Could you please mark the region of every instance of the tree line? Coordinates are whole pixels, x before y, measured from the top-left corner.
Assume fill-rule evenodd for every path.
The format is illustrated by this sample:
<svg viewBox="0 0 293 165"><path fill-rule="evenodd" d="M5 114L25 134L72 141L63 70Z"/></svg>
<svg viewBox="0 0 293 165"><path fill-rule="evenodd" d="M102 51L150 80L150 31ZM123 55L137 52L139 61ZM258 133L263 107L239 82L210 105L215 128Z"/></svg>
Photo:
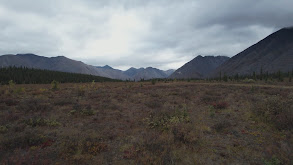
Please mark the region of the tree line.
<svg viewBox="0 0 293 165"><path fill-rule="evenodd" d="M292 71L284 72L279 71L277 72L271 73L267 72L263 72L262 68L259 73L253 72L252 74L246 75L242 75L236 74L233 76L229 76L224 73L224 75L221 71L219 77L212 80L223 81L236 81L243 80L247 79L257 81L273 81L271 80L283 82L285 79L289 81L287 82L292 82L293 72L293 68Z"/></svg>
<svg viewBox="0 0 293 165"><path fill-rule="evenodd" d="M3 84L8 84L10 80L11 80L18 84L48 84L52 82L53 80L57 81L61 83L70 83L91 82L108 82L121 81L119 80L111 79L109 78L91 75L75 73L62 72L58 71L45 70L32 68L10 66L12 67L8 67L0 68L0 83Z"/></svg>

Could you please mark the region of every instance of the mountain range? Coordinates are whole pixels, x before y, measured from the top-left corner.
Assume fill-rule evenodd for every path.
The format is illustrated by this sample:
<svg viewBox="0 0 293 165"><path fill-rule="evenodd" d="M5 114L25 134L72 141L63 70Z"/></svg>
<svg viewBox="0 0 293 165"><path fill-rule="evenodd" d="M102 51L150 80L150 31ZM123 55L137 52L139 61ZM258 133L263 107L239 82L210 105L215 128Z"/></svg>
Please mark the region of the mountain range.
<svg viewBox="0 0 293 165"><path fill-rule="evenodd" d="M252 75L254 72L258 74L261 72L266 73L274 73L279 71L284 72L292 71L293 67L293 28L284 28L277 31L268 36L257 43L253 45L241 52L231 58L226 57L222 56L209 56L201 57L203 56L198 56L175 71L169 78L178 78L183 79L192 78L196 78L200 79L205 78L215 78L225 74L225 75L232 76L237 74L240 75Z"/></svg>
<svg viewBox="0 0 293 165"><path fill-rule="evenodd" d="M10 66L34 68L59 71L65 72L78 73L95 75L114 79L129 80L135 80L146 79L144 80L155 78L165 78L169 76L172 72L172 70L165 71L150 67L146 68L134 69L136 68L131 68L126 71L118 70L106 65L102 67L98 66L94 66L88 65L80 61L76 61L63 56L51 57L45 57L29 53L29 54L4 55L0 56L0 67L6 67Z"/></svg>
<svg viewBox="0 0 293 165"><path fill-rule="evenodd" d="M186 79L193 78L197 79L214 78L224 74L230 76L237 75L250 75L255 72L272 73L280 71L285 72L292 71L293 67L293 27L289 28L284 28L275 32L231 58L223 56L198 56L175 71L173 70L169 70L165 71L150 67L137 69L132 67L125 71L115 69L107 65L103 66L93 66L61 56L53 57L46 57L30 54L4 55L0 56L0 67L15 66L22 66L32 68L78 73L88 74L106 77L114 79L129 80L135 80L137 81L142 79L146 80L154 78L171 78Z"/></svg>

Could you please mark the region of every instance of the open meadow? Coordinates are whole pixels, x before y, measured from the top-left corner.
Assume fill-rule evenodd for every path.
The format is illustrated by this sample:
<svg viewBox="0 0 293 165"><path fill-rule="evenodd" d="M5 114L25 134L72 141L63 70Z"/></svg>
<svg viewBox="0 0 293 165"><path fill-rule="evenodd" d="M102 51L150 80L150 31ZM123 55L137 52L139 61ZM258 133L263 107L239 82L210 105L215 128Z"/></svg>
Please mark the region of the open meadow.
<svg viewBox="0 0 293 165"><path fill-rule="evenodd" d="M184 81L170 82L118 82L55 84L52 89L51 84L21 85L0 85L0 164L140 164L293 164L293 86L282 84L269 85L250 83L252 84L212 83L191 81L191 82Z"/></svg>

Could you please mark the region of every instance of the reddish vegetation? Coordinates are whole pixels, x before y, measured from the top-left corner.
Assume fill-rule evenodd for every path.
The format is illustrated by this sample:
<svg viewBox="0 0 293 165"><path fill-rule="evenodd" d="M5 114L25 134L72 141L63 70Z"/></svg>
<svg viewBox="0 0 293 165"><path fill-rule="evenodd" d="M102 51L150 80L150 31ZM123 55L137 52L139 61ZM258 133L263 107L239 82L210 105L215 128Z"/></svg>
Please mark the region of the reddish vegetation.
<svg viewBox="0 0 293 165"><path fill-rule="evenodd" d="M287 164L292 163L293 129L293 88L289 86L278 86L230 84L201 83L190 81L192 82L158 82L153 85L151 82L133 82L82 84L60 84L57 89L52 90L50 85L15 85L14 87L0 86L0 164L266 164L278 163Z"/></svg>
<svg viewBox="0 0 293 165"><path fill-rule="evenodd" d="M211 105L216 109L224 109L228 107L228 103L223 101L219 101L221 102L213 102Z"/></svg>

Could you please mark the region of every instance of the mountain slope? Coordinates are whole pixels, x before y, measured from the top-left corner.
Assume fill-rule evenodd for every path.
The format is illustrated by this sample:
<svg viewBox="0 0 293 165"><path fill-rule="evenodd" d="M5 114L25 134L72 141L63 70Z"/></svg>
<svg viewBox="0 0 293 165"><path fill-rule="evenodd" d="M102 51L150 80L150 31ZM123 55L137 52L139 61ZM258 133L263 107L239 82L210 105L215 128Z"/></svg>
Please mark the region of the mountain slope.
<svg viewBox="0 0 293 165"><path fill-rule="evenodd" d="M116 69L113 68L108 65L106 65L102 67L95 67L97 68L102 72L105 74L106 74L110 77L117 79L124 80L131 79L131 77L125 74L124 73L123 71Z"/></svg>
<svg viewBox="0 0 293 165"><path fill-rule="evenodd" d="M140 68L138 69L132 67L128 69L129 70L124 71L124 74L132 78L134 78L135 75L144 70L144 68Z"/></svg>
<svg viewBox="0 0 293 165"><path fill-rule="evenodd" d="M163 72L168 76L168 77L176 71L174 69L170 69Z"/></svg>
<svg viewBox="0 0 293 165"><path fill-rule="evenodd" d="M170 74L174 72L175 71L171 69L166 71L165 71L155 68L149 67L145 68L141 68L137 69L132 67L125 71L124 70L124 74L132 78L130 78L130 79L138 81L142 79L147 80L155 78L167 78Z"/></svg>
<svg viewBox="0 0 293 165"><path fill-rule="evenodd" d="M105 72L103 70L90 65L84 64L83 62L72 60L63 56L53 57L49 57L51 58L36 55L32 54L19 54L15 55L6 55L0 56L0 67L17 66L17 67L24 66L30 68L44 69L49 70L60 71L64 72L77 73L88 74L111 78L115 78L116 77L112 76Z"/></svg>
<svg viewBox="0 0 293 165"><path fill-rule="evenodd" d="M223 56L205 56L205 57L198 55L200 56L198 56L189 62L185 64L180 68L175 71L174 73L169 76L169 78L185 79L192 78L206 78L210 73L211 72L220 65L229 59L229 57Z"/></svg>
<svg viewBox="0 0 293 165"><path fill-rule="evenodd" d="M251 74L254 72L259 73L261 69L263 72L267 72L271 73L280 71L284 72L291 71L293 67L293 28L284 28L270 35L262 40L236 55L226 62L217 68L210 76L217 77L221 74L220 73L228 75L233 75L237 74L242 75Z"/></svg>
<svg viewBox="0 0 293 165"><path fill-rule="evenodd" d="M105 77L115 79L127 80L128 79L134 80L146 79L144 80L155 78L166 78L171 71L172 70L166 71L167 72L158 69L149 67L145 69L143 68L137 69L131 68L126 71L122 71L111 67L107 65L102 67L98 66L96 67L86 64L82 62L70 59L63 56L53 57L46 57L40 56L33 54L18 54L16 55L4 55L0 56L0 67L14 66L18 67L22 66L30 68L42 69L58 71L64 72L77 73L88 74Z"/></svg>
<svg viewBox="0 0 293 165"><path fill-rule="evenodd" d="M164 78L168 77L166 73L163 71L155 68L149 67L147 67L147 68L140 71L134 76L133 75L133 79L135 79L137 81L142 79L146 80L156 78Z"/></svg>

